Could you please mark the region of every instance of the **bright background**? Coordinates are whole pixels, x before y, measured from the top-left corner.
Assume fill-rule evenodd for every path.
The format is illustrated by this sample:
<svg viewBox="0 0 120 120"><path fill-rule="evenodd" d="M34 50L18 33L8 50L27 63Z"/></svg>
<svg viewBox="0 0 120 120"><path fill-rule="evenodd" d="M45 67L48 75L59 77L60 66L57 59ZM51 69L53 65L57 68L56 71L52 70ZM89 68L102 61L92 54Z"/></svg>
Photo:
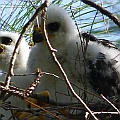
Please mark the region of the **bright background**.
<svg viewBox="0 0 120 120"><path fill-rule="evenodd" d="M83 3L79 0L52 0L53 3L58 4L65 9L71 15L71 10L75 15L70 17L72 17L75 22L76 19L78 27L83 31L89 32L91 31L96 37L106 39L113 41L116 41L117 39L117 43L120 39L120 30L108 17L101 14L99 11L97 15L96 14L97 10ZM42 1L40 0L0 0L0 29L2 30L15 31L20 33L22 29L25 24L31 17L35 10L35 7L40 6L43 0ZM118 0L95 0L91 0L98 4L102 5L103 7L116 15L120 18L120 1ZM25 35L26 39L26 41L29 41L33 38L31 37L32 31L31 26L27 31ZM71 7L71 8L70 10L70 5ZM94 20L94 24L93 22Z"/></svg>

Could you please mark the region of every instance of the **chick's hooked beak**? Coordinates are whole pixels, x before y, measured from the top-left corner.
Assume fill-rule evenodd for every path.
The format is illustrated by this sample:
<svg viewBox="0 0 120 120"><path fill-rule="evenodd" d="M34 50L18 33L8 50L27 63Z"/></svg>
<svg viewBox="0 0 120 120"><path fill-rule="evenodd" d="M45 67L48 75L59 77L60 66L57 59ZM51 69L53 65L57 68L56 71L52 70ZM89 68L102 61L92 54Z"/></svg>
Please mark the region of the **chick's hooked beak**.
<svg viewBox="0 0 120 120"><path fill-rule="evenodd" d="M34 44L37 43L38 43L44 40L42 33L42 31L40 27L36 26L34 27L33 36L33 40Z"/></svg>
<svg viewBox="0 0 120 120"><path fill-rule="evenodd" d="M4 48L1 44L0 46L0 53L1 55L4 51Z"/></svg>
<svg viewBox="0 0 120 120"><path fill-rule="evenodd" d="M34 44L37 43L42 42L44 39L42 32L42 31L41 27L36 26L34 27L33 36L33 40ZM56 35L50 34L48 34L48 38L54 38L55 36Z"/></svg>

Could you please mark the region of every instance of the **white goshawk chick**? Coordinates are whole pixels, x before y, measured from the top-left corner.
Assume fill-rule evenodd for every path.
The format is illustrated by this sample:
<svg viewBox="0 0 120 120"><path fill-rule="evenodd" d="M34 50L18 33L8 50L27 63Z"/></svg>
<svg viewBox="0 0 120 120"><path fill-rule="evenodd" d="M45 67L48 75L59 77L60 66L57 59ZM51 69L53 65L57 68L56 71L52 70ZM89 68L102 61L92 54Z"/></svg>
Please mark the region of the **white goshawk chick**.
<svg viewBox="0 0 120 120"><path fill-rule="evenodd" d="M2 72L8 72L10 62L15 46L16 43L19 37L19 35L20 34L11 32L5 31L0 31L0 70L2 70ZM28 44L23 37L18 51L18 52L15 63L14 68L14 74L25 74L26 70L26 66L30 50ZM23 76L13 76L11 79L12 84L10 85L14 86L24 89L31 83L27 80L27 77ZM18 106L23 107L25 106L25 103L18 98L18 100L16 97L12 97L8 100L13 104L11 105L16 105L18 108ZM4 114L5 116L4 120L5 119L6 119L10 117L9 115L11 114L9 114L10 110L8 113L2 109L0 114ZM2 75L1 77L0 75L0 81L5 81L6 77L6 75Z"/></svg>
<svg viewBox="0 0 120 120"><path fill-rule="evenodd" d="M7 72L9 67L10 60L12 56L15 46L16 43L19 37L19 34L6 31L0 31L0 68L3 72ZM17 57L15 63L14 69L25 67L26 67L26 63L28 59L29 53L30 52L29 47L27 43L24 39L25 38L22 38L22 42L21 42Z"/></svg>
<svg viewBox="0 0 120 120"><path fill-rule="evenodd" d="M2 70L4 72L8 72L10 62L15 46L16 43L19 37L19 35L20 34L11 32L5 31L0 31L0 70ZM14 66L14 73L17 74L15 73L20 74L25 73L26 69L26 66L30 50L28 44L25 40L26 39L22 38L21 44L20 44L18 52ZM21 80L20 83L22 84L19 84L19 82L13 81L15 82L15 86L16 86L20 87L25 88L21 86L23 86L25 85L21 83ZM3 81L5 80L5 76L3 79L4 79ZM16 76L15 80L17 78Z"/></svg>
<svg viewBox="0 0 120 120"><path fill-rule="evenodd" d="M48 37L53 48L57 49L56 55L64 70L67 75L70 82L73 83L72 85L74 89L78 94L78 95L83 96L85 98L83 90L79 89L81 88L93 93L94 94L102 94L109 98L114 96L118 97L119 92L120 93L119 89L120 57L119 53L120 53L109 41L99 40L93 36L86 33L80 33L81 37L80 37L76 28L68 14L61 8L56 5L50 5L48 8L47 12L46 23L46 28L48 35ZM33 35L33 40L35 44L31 51L28 62L28 66L29 72L34 72L36 68L40 68L42 72L47 72L52 73L59 76L60 78L64 78L60 71L58 67L54 61L53 58L50 53L45 41L40 33L36 30L34 30ZM66 102L75 102L72 97L73 97L70 92L64 80L59 79L51 75L43 75L41 79L41 83L36 90L41 91L48 90L50 93L51 99L54 99L55 101ZM86 92L87 98L85 99L91 101L91 99L96 102L97 98L95 98L95 101L93 96ZM39 24L41 27L41 17L39 14ZM38 26L36 21L34 24L35 28ZM85 44L89 44L85 46ZM75 87L78 86L79 88Z"/></svg>
<svg viewBox="0 0 120 120"><path fill-rule="evenodd" d="M0 70L2 70L2 72L8 72L10 62L15 46L17 41L19 37L19 34L17 33L5 31L0 31ZM23 37L22 40L20 44L18 52L14 66L14 74L24 74L26 71L26 67L28 58L30 51L28 44ZM28 83L23 84L21 81L23 79L24 79L26 78L21 76L16 77L16 75L14 78L13 76L11 81L14 82L14 85L21 88L26 88L26 85L28 85ZM3 75L1 78L3 82L6 78L4 77L7 75Z"/></svg>

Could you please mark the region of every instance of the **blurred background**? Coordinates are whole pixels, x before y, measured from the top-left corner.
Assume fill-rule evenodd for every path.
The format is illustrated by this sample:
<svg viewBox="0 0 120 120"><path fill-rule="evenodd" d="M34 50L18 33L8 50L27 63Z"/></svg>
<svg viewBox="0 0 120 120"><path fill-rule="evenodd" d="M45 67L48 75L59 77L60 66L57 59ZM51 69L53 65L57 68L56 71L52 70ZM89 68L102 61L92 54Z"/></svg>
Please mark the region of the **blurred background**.
<svg viewBox="0 0 120 120"><path fill-rule="evenodd" d="M70 15L73 19L73 21L76 21L77 25L77 27L83 31L90 32L96 36L96 37L109 40L114 42L117 46L119 46L120 40L120 30L118 26L111 20L106 16L100 13L100 12L93 8L83 3L79 0L52 0L51 3L57 4L65 9ZM44 1L40 0L1 0L0 3L0 30L14 31L20 33L22 29L25 24L31 17L35 11L37 7L41 5ZM94 2L100 5L115 15L119 18L120 18L120 1L118 0L91 0ZM31 41L32 37L31 35L33 30L31 25L24 36L25 36L27 42Z"/></svg>

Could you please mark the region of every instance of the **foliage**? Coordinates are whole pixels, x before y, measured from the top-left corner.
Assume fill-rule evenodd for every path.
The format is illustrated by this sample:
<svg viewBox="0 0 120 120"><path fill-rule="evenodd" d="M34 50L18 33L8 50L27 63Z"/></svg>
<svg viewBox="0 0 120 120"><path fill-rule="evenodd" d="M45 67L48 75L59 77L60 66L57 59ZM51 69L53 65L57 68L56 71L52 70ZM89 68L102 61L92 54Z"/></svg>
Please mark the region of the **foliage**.
<svg viewBox="0 0 120 120"><path fill-rule="evenodd" d="M92 34L93 34L99 38L109 39L113 41L115 40L119 40L120 36L119 35L119 30L117 26L107 17L101 14L100 12L93 8L85 4L78 0L70 1L71 0L64 2L66 1L57 0L53 0L52 3L57 4L58 4L65 9L66 9L69 14L70 14L74 21L77 21L77 24L80 29L81 27L81 30L90 32L91 30ZM13 31L18 32L20 33L22 29L26 22L30 19L32 15L35 11L36 7L41 5L41 0L28 0L30 1L24 0L5 0L7 1L2 1L0 4L1 15L0 16L0 29L3 30ZM116 0L114 2L106 0L104 1L99 1L95 2L98 4L102 4L105 8L106 9L112 12L116 15L118 14L119 10L119 6L120 2ZM33 38L31 38L32 30L32 25L27 31L25 35L27 41L29 41ZM71 14L72 12L73 14L73 15Z"/></svg>

